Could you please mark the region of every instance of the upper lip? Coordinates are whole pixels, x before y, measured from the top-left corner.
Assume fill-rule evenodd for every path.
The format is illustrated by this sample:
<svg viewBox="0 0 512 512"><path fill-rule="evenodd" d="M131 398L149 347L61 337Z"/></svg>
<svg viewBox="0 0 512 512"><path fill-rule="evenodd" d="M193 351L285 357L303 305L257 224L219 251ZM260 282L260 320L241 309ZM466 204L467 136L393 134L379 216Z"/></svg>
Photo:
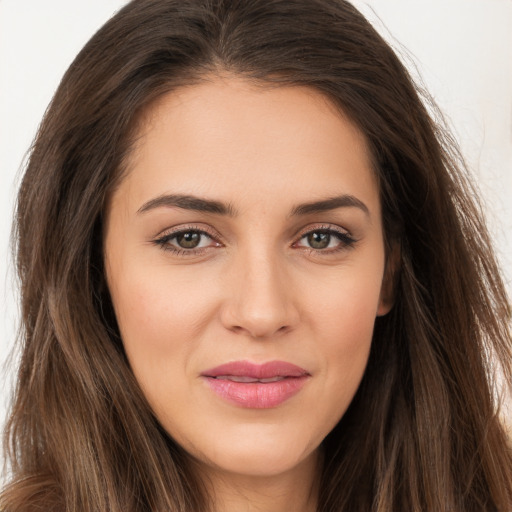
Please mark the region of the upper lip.
<svg viewBox="0 0 512 512"><path fill-rule="evenodd" d="M254 363L247 361L236 361L223 364L207 370L201 373L202 376L208 377L231 376L249 377L256 379L266 379L276 377L300 377L310 375L306 370L298 366L288 362L275 360L261 364Z"/></svg>

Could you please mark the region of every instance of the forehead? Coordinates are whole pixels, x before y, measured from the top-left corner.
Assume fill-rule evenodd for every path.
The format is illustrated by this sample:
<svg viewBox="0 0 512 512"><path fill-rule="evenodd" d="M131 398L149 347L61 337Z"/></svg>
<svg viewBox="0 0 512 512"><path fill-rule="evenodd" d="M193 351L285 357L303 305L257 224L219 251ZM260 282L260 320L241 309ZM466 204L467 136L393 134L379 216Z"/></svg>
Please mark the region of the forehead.
<svg viewBox="0 0 512 512"><path fill-rule="evenodd" d="M140 203L155 195L172 192L200 194L231 201L233 192L241 198L250 192L266 194L286 191L288 197L302 201L301 194L325 197L329 191L339 193L362 191L376 193L376 184L367 143L363 134L335 105L317 91L310 88L294 86L273 86L251 83L241 78L214 77L192 86L184 87L164 95L147 110L140 123L133 150L129 158L127 175L120 189L129 189L133 199Z"/></svg>

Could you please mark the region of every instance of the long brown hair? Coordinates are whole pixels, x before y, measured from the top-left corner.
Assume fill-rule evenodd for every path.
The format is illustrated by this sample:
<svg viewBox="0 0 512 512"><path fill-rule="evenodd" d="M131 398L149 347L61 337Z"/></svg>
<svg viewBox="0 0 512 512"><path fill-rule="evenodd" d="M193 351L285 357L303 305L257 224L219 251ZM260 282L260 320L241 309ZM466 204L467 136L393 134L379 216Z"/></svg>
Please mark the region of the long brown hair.
<svg viewBox="0 0 512 512"><path fill-rule="evenodd" d="M209 502L188 456L158 424L127 364L104 276L102 248L102 214L110 193L122 177L139 118L151 102L163 94L212 74L228 71L258 82L307 86L320 91L356 123L368 140L379 182L388 254L397 254L395 304L390 314L377 319L369 362L362 383L345 416L324 441L325 455L318 508L321 512L458 511L512 511L512 453L499 417L494 366L511 378L510 312L476 197L451 138L432 121L406 70L386 43L352 5L342 0L133 0L93 36L65 74L38 132L18 197L15 235L22 302L20 342L22 357L5 443L11 466L10 483L1 496L0 507L5 511L100 511L119 512L164 511L198 512L208 510Z"/></svg>

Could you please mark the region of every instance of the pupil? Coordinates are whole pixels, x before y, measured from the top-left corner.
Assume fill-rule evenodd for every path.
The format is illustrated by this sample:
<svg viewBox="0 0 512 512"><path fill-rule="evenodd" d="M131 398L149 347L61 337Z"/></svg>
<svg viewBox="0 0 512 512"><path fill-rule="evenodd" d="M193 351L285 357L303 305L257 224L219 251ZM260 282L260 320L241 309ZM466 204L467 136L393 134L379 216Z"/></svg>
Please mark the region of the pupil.
<svg viewBox="0 0 512 512"><path fill-rule="evenodd" d="M330 240L330 234L323 232L313 232L308 235L307 239L310 246L315 249L322 249L328 247Z"/></svg>
<svg viewBox="0 0 512 512"><path fill-rule="evenodd" d="M200 234L196 232L188 232L177 235L177 242L180 247L189 249L194 248L198 246L200 242Z"/></svg>

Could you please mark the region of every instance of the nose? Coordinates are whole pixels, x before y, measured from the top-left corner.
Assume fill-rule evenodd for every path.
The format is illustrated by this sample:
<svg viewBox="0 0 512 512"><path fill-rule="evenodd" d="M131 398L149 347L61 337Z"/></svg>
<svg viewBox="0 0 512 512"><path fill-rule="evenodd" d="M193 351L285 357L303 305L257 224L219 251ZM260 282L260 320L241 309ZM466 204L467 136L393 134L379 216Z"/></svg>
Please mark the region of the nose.
<svg viewBox="0 0 512 512"><path fill-rule="evenodd" d="M221 312L221 320L225 328L237 333L260 339L268 338L294 330L299 320L299 313L294 295L292 283L287 271L285 262L280 262L278 257L266 254L262 254L251 257L241 257L238 262L232 264L225 277L224 300Z"/></svg>

